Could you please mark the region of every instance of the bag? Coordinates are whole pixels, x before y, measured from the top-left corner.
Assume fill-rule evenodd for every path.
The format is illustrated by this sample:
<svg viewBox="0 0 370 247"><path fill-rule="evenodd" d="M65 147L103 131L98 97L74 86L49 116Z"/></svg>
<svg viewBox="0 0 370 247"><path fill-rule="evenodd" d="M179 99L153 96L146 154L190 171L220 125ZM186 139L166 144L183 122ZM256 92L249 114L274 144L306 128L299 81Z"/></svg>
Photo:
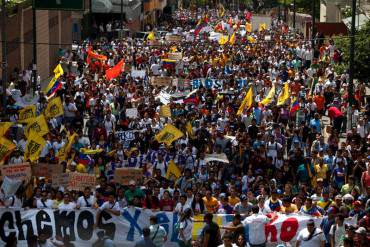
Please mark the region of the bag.
<svg viewBox="0 0 370 247"><path fill-rule="evenodd" d="M91 207L91 206L85 197L83 196L84 199L86 204L86 207Z"/></svg>

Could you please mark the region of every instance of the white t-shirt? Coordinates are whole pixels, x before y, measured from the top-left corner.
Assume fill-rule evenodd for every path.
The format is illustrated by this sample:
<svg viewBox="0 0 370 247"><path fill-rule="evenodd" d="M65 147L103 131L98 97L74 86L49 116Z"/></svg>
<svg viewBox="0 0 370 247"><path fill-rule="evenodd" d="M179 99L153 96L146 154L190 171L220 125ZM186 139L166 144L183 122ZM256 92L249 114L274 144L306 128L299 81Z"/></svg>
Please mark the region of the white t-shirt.
<svg viewBox="0 0 370 247"><path fill-rule="evenodd" d="M345 229L344 225L340 226L339 226L336 224L335 223L336 227L334 239L335 247L337 247L342 246L343 242L341 239L345 234ZM328 234L332 236L334 232L334 225L332 225Z"/></svg>
<svg viewBox="0 0 370 247"><path fill-rule="evenodd" d="M39 209L43 209L47 208L51 209L53 205L53 200L47 199L44 203L44 205L41 200L42 199L38 199L36 202L36 207Z"/></svg>
<svg viewBox="0 0 370 247"><path fill-rule="evenodd" d="M256 233L249 236L249 242L254 245L264 244L266 242L266 238L265 234L264 225L268 223L270 220L267 216L260 214L253 214L245 219L242 224L249 224L250 232L252 232Z"/></svg>
<svg viewBox="0 0 370 247"><path fill-rule="evenodd" d="M183 233L185 238L185 241L192 239L193 220L187 219L184 221L180 222L180 229L183 229ZM180 233L178 237L181 240L184 240L180 238Z"/></svg>
<svg viewBox="0 0 370 247"><path fill-rule="evenodd" d="M174 210L174 212L181 213L182 213L186 210L185 209L189 208L189 205L187 204L183 205L179 202L178 202Z"/></svg>
<svg viewBox="0 0 370 247"><path fill-rule="evenodd" d="M58 207L59 210L74 210L76 208L76 204L72 202L70 202L67 204L66 205L63 201Z"/></svg>
<svg viewBox="0 0 370 247"><path fill-rule="evenodd" d="M301 242L300 247L316 247L321 246L321 243L325 241L325 236L322 231L321 229L317 228L315 229L314 236L308 241L304 241L307 240L310 234L309 233L307 228L305 228L301 230L298 235L297 240Z"/></svg>
<svg viewBox="0 0 370 247"><path fill-rule="evenodd" d="M84 196L79 197L77 201L77 205L81 207L92 207L94 205L95 201L95 200L94 196L91 195L90 197L85 200ZM89 206L87 206L87 204L88 202Z"/></svg>
<svg viewBox="0 0 370 247"><path fill-rule="evenodd" d="M105 202L102 204L103 205L98 208L102 211L106 209L111 209L116 211L120 211L119 203L116 201L115 200L114 205L108 201L106 202Z"/></svg>

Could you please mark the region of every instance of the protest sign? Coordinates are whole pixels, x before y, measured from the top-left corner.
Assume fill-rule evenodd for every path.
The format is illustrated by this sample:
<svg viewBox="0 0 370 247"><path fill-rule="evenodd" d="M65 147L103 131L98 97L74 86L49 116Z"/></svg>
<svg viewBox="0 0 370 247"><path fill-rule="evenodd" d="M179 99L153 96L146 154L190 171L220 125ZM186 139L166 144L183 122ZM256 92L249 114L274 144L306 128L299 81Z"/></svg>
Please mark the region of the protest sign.
<svg viewBox="0 0 370 247"><path fill-rule="evenodd" d="M126 109L126 117L129 118L137 118L138 116L138 112L137 108L130 108Z"/></svg>
<svg viewBox="0 0 370 247"><path fill-rule="evenodd" d="M117 131L115 134L116 137L118 141L122 144L123 144L124 148L128 148L131 141L134 140L135 136L134 133L138 131L136 130L129 130L127 131Z"/></svg>
<svg viewBox="0 0 370 247"><path fill-rule="evenodd" d="M151 77L150 78L150 84L154 86L171 86L172 84L172 79L173 78L169 77L153 76Z"/></svg>
<svg viewBox="0 0 370 247"><path fill-rule="evenodd" d="M69 180L69 174L67 173L64 173L60 174L53 174L52 177L52 187L56 188L61 187L67 188Z"/></svg>
<svg viewBox="0 0 370 247"><path fill-rule="evenodd" d="M128 185L130 180L134 180L137 184L142 178L143 174L143 170L140 168L116 168L114 174L114 181L117 183L124 185Z"/></svg>
<svg viewBox="0 0 370 247"><path fill-rule="evenodd" d="M172 52L174 53L169 53L168 55L168 59L174 60L178 60L177 61L181 60L183 56L182 53L183 52Z"/></svg>
<svg viewBox="0 0 370 247"><path fill-rule="evenodd" d="M100 229L95 229L96 217L97 210L91 209L85 209L66 211L57 211L50 209L29 209L29 210L6 208L0 209L0 222L6 222L7 226L0 228L0 245L4 245L8 242L13 232L16 238L18 246L27 246L27 239L30 234L39 235L41 231L48 236L53 238L62 231L77 246L91 246L97 239L97 231ZM102 223L100 228L106 230L105 234L111 239L116 246L129 247L134 247L137 240L141 237L143 228L148 226L150 216L155 215L161 221L157 222L166 229L168 239L163 245L163 247L178 247L178 233L174 228L176 222L178 222L179 216L177 213L160 211L156 212L146 209L131 207L125 207L119 216L112 215L105 211L101 211ZM244 232L248 243L250 236L257 236L265 237L268 246L275 246L279 243L289 243L294 245L294 243L300 230L306 227L308 220L313 219L317 228L321 224L322 218L305 215L295 214L270 214L267 216L273 220L265 224L261 223L259 227L251 226L252 222L243 220ZM192 236L194 240L198 239L204 226L203 219L204 215L195 215ZM233 219L233 215L221 214L214 214L213 221L220 226L228 225ZM344 224L355 225L357 217L350 219L346 219ZM61 225L61 222L66 222L66 224Z"/></svg>
<svg viewBox="0 0 370 247"><path fill-rule="evenodd" d="M29 163L20 163L22 164L8 165L1 166L1 171L2 177L9 177L7 178L23 181L29 181L31 177L31 167Z"/></svg>
<svg viewBox="0 0 370 247"><path fill-rule="evenodd" d="M57 176L63 173L63 166L59 164L52 164L44 163L40 163L32 166L32 175L36 177L42 177L50 179L52 179L53 174Z"/></svg>
<svg viewBox="0 0 370 247"><path fill-rule="evenodd" d="M8 178L9 177L5 176L2 184L1 189L5 196L7 196L14 195L18 189L19 187L22 183L22 181Z"/></svg>
<svg viewBox="0 0 370 247"><path fill-rule="evenodd" d="M146 74L146 70L135 70L135 69L131 71L131 77L136 78L145 78Z"/></svg>
<svg viewBox="0 0 370 247"><path fill-rule="evenodd" d="M208 162L215 161L229 164L229 161L225 153L219 153L221 154L215 153L211 154L206 154L205 159L206 164Z"/></svg>
<svg viewBox="0 0 370 247"><path fill-rule="evenodd" d="M178 35L166 35L165 39L166 39L167 42L181 42L183 38L182 36Z"/></svg>
<svg viewBox="0 0 370 247"><path fill-rule="evenodd" d="M184 135L181 131L174 126L170 124L168 124L164 126L164 127L155 137L156 140L160 143L164 143L169 146L174 141L180 138Z"/></svg>
<svg viewBox="0 0 370 247"><path fill-rule="evenodd" d="M87 187L91 188L95 188L96 182L96 178L94 174L80 173L69 173L69 180L67 188L71 190L82 191Z"/></svg>

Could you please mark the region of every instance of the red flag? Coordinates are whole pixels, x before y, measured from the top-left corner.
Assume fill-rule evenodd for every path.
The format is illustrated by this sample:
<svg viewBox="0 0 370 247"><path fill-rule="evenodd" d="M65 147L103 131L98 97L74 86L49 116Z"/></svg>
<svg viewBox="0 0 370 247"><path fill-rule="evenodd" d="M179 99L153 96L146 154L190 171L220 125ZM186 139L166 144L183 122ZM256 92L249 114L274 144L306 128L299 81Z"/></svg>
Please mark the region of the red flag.
<svg viewBox="0 0 370 247"><path fill-rule="evenodd" d="M96 60L106 61L107 59L108 58L104 55L101 55L93 52L92 49L92 47L89 47L87 52L88 54L86 62L88 64L92 63L91 62L91 58L98 59Z"/></svg>
<svg viewBox="0 0 370 247"><path fill-rule="evenodd" d="M106 79L109 80L116 78L121 73L122 69L122 68L124 65L124 61L123 59L119 62L113 67L107 70L106 71Z"/></svg>
<svg viewBox="0 0 370 247"><path fill-rule="evenodd" d="M250 22L252 17L252 13L248 11L245 13L245 17L246 21Z"/></svg>

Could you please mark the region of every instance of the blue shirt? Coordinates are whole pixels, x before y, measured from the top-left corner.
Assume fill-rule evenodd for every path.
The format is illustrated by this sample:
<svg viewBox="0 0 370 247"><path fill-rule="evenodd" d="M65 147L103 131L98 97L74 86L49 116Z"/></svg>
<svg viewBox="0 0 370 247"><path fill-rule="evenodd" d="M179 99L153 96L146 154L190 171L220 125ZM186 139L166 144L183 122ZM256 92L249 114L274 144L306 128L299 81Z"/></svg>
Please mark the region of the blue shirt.
<svg viewBox="0 0 370 247"><path fill-rule="evenodd" d="M321 124L319 118L318 120L314 119L313 118L310 122L310 127L315 127L315 130L318 132L316 133L321 133Z"/></svg>

